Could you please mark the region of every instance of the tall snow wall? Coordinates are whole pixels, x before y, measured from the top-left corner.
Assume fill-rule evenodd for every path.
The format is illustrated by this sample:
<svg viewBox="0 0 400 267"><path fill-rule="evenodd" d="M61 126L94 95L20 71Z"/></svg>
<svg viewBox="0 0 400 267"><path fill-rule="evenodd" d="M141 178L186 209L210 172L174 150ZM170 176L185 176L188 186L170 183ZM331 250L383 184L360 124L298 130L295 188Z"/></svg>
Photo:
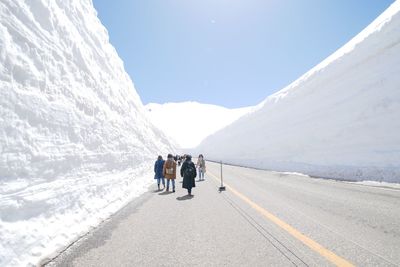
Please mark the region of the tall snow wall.
<svg viewBox="0 0 400 267"><path fill-rule="evenodd" d="M196 150L206 155L209 159L222 160L229 163L280 171L293 171L321 177L355 180L374 180L400 183L400 0L392 5L370 25L348 43L325 60L288 86L265 100L255 112L249 114L204 140Z"/></svg>
<svg viewBox="0 0 400 267"><path fill-rule="evenodd" d="M124 205L128 201L145 190L152 179L152 165L157 155L172 152L173 148L161 132L152 125L146 117L143 105L129 77L125 71L122 61L109 41L108 33L99 20L91 0L0 0L0 7L0 266L23 266L37 263L44 258L51 256Z"/></svg>
<svg viewBox="0 0 400 267"><path fill-rule="evenodd" d="M207 136L217 131L227 125L238 119L238 118L251 111L252 107L248 108L229 109L224 107L196 102L182 102L180 103L169 103L161 104L151 103L146 105L145 108L150 119L150 120L174 140L182 150L186 151L198 145ZM171 121L169 118L176 118L176 120Z"/></svg>

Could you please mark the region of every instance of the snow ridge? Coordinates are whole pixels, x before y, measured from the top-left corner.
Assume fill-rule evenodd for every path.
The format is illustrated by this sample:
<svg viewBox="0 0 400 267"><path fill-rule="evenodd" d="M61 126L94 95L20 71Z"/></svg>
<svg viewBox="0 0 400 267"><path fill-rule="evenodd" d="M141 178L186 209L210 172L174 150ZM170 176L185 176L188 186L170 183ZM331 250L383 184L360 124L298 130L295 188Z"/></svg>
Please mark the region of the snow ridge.
<svg viewBox="0 0 400 267"><path fill-rule="evenodd" d="M203 139L235 121L236 120L252 111L255 107L247 107L234 109L230 109L220 106L208 104L204 104L192 101L187 102L158 104L154 103L150 103L145 106L149 117L156 126L157 126L170 137L172 141L176 143L183 149L190 149L200 144Z"/></svg>
<svg viewBox="0 0 400 267"><path fill-rule="evenodd" d="M392 182L400 182L400 119L400 93L399 89L400 75L400 1L396 1L370 25L335 53L288 86L264 100L253 113L240 119L203 141L196 151L206 154L208 158L236 164L281 171L301 172L311 175L323 177L356 180L372 180Z"/></svg>
<svg viewBox="0 0 400 267"><path fill-rule="evenodd" d="M40 0L25 1L3 0L0 4L0 204L0 266L19 266L34 265L58 251L120 208L132 198L145 191L152 180L152 165L157 155L172 152L174 148L165 136L148 120L142 103L114 48L109 42L108 33L99 20L91 0L48 1Z"/></svg>

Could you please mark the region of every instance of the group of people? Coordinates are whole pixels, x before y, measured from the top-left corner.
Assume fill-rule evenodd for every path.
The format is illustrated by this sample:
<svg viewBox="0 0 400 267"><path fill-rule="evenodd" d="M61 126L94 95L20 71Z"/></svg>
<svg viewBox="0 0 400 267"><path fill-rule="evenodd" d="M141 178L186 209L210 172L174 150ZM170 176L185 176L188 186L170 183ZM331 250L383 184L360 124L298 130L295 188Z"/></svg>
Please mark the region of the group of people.
<svg viewBox="0 0 400 267"><path fill-rule="evenodd" d="M199 174L199 181L204 180L204 175L206 171L206 166L204 158L202 154L199 155L196 166L192 161L191 155L177 156L174 157L172 154L168 154L167 159L168 160L164 160L160 154L155 162L154 169L155 175L154 177L157 181L158 190L161 191L160 184L162 182L163 188L168 192L170 189L170 184L171 182L172 192L175 192L175 182L177 170L177 160L180 166L181 161L183 161L182 165L180 169L180 174L183 179L183 183L182 187L188 190L188 196L192 196L192 188L195 187L195 179Z"/></svg>

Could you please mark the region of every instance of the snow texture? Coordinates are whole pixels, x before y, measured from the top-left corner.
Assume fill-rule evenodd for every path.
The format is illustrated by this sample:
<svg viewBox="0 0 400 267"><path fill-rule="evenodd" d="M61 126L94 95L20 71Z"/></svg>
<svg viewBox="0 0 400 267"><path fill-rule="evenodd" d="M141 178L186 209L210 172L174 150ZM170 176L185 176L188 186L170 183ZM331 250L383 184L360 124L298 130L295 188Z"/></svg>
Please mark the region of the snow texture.
<svg viewBox="0 0 400 267"><path fill-rule="evenodd" d="M351 180L355 181L370 180L393 182L400 182L400 42L400 1L396 1L370 25L345 45L325 60L288 86L280 91L270 96L262 102L257 110L241 118L203 141L196 151L204 153L209 159L220 160L230 163L280 171L293 171L321 177Z"/></svg>
<svg viewBox="0 0 400 267"><path fill-rule="evenodd" d="M157 155L173 152L173 148L163 133L151 123L129 77L124 69L123 63L110 43L107 31L100 22L91 0L32 0L26 1L0 0L0 191L0 266L20 266L35 265L58 252L119 209L134 197L145 191L153 180L152 167Z"/></svg>
<svg viewBox="0 0 400 267"><path fill-rule="evenodd" d="M183 102L181 103L173 103L159 104L151 103L146 105L145 107L152 122L171 138L173 142L183 149L193 148L200 144L200 142L210 135L230 124L242 116L254 109L253 107L230 109L224 107L208 104L203 104L195 102Z"/></svg>

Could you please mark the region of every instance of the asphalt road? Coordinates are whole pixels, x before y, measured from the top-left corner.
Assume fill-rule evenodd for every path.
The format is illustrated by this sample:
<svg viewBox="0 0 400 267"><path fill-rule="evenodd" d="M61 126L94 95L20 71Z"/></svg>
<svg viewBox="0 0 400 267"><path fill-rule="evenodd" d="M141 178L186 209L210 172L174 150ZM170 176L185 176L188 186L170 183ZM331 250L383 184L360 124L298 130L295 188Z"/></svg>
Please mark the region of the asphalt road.
<svg viewBox="0 0 400 267"><path fill-rule="evenodd" d="M214 163L207 162L207 172L205 181L198 182L193 190L194 198L185 197L187 191L181 188L181 178L177 179L177 193L157 192L154 184L147 193L136 199L91 233L76 243L52 262L50 266L263 266L400 266L400 190L388 188L374 187L337 181L311 178L299 175L272 172L224 165L223 174L227 190L218 193L220 166Z"/></svg>

